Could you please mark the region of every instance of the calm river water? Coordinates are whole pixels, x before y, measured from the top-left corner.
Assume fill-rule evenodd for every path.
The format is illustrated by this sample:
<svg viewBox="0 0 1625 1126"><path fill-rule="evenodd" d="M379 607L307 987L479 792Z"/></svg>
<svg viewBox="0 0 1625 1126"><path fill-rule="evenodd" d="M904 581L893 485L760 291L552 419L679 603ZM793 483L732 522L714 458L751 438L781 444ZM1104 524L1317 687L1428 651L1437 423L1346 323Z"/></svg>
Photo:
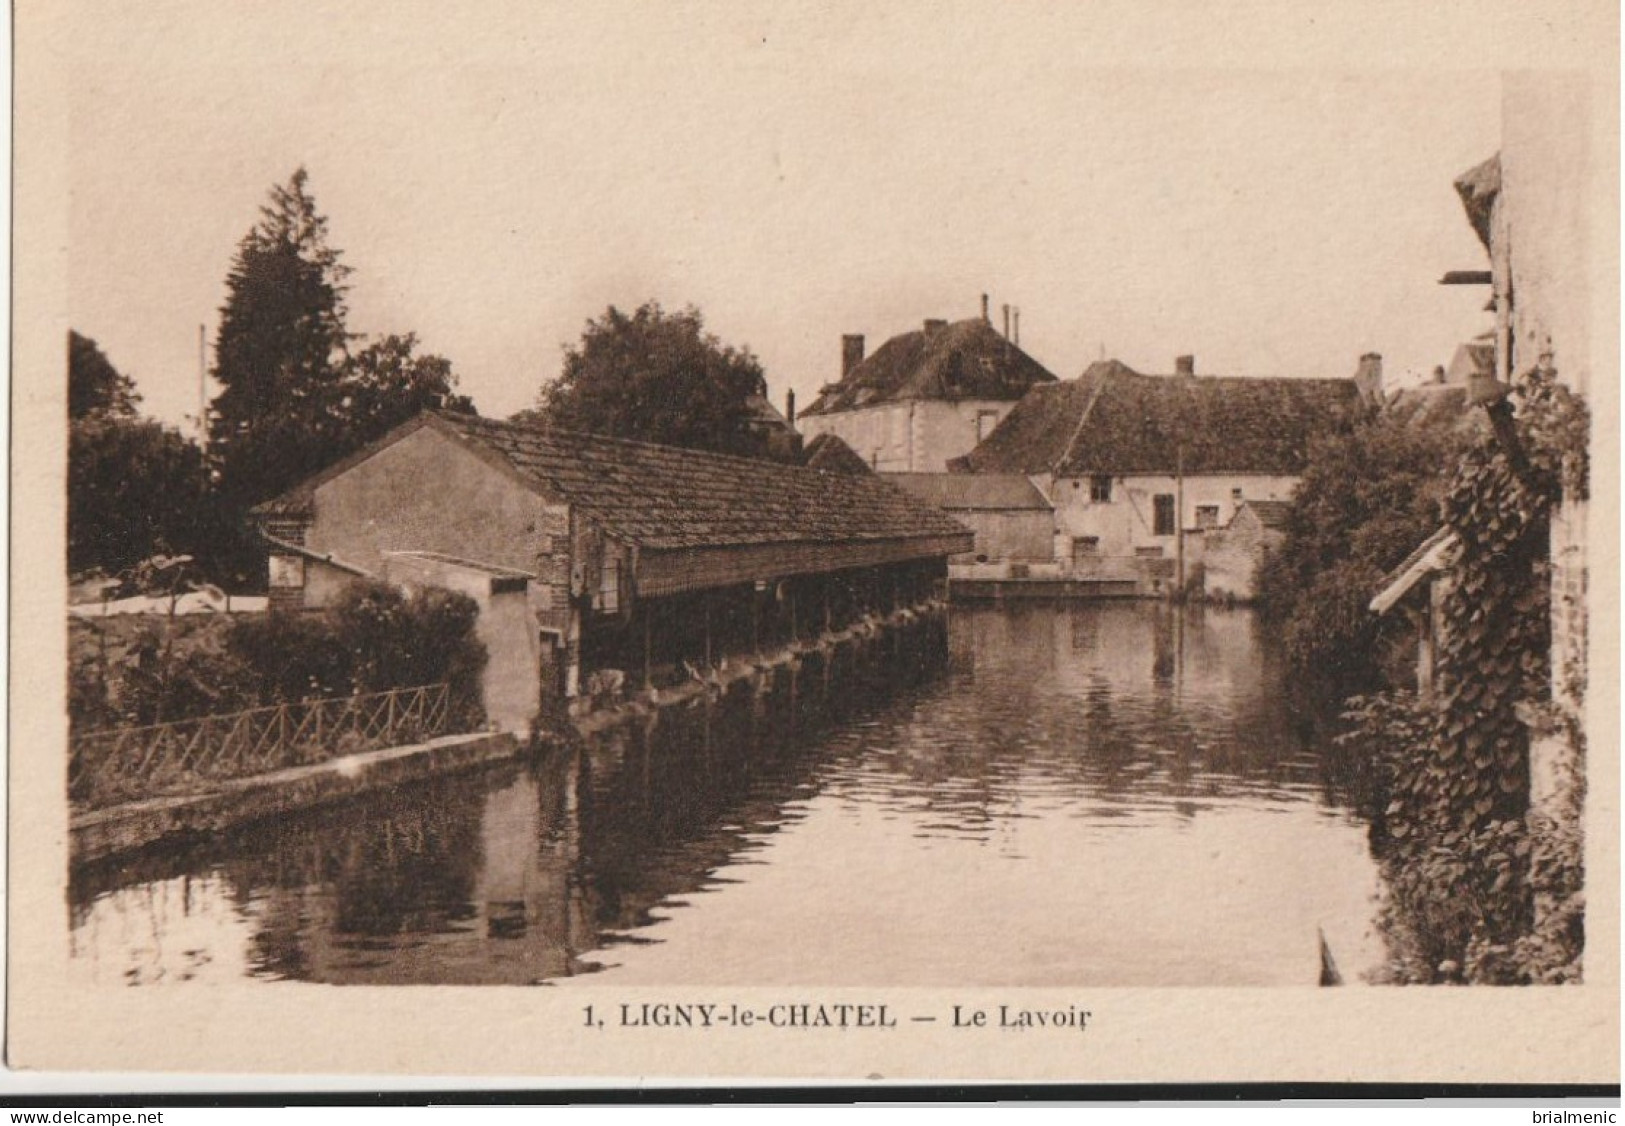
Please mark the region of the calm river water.
<svg viewBox="0 0 1625 1126"><path fill-rule="evenodd" d="M827 675L814 660L763 696L683 709L535 761L447 779L73 875L70 906L75 967L95 982L141 984L256 978L351 983L546 983L588 974L605 983L967 985L1314 985L1322 929L1350 983L1382 958L1371 924L1378 876L1336 760L1287 707L1282 675L1249 612L1098 603L953 610L950 620L837 662Z"/></svg>

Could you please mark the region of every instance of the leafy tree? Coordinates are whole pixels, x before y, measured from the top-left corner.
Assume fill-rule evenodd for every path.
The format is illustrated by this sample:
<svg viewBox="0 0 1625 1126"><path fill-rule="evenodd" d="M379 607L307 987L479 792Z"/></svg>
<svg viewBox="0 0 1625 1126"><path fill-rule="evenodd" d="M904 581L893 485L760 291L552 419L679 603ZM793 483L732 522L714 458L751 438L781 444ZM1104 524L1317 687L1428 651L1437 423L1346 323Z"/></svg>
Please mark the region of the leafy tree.
<svg viewBox="0 0 1625 1126"><path fill-rule="evenodd" d="M1263 562L1259 578L1260 604L1266 616L1279 624L1289 660L1296 666L1326 676L1346 691L1373 688L1382 680L1404 681L1404 670L1414 667L1411 627L1397 614L1378 619L1367 607L1385 575L1441 524L1440 501L1467 439L1449 426L1416 422L1390 413L1363 421L1349 433L1324 438L1311 449L1309 466L1293 497L1283 544Z"/></svg>
<svg viewBox="0 0 1625 1126"><path fill-rule="evenodd" d="M414 355L417 344L416 334L388 335L355 353L344 365L340 386L346 430L339 443L347 450L359 447L384 435L387 431L428 408L474 414L473 402L466 396L455 392L457 381L448 360L435 354Z"/></svg>
<svg viewBox="0 0 1625 1126"><path fill-rule="evenodd" d="M70 330L68 359L69 419L81 419L96 413L129 418L134 418L140 397L131 379L117 370L94 340Z"/></svg>
<svg viewBox="0 0 1625 1126"><path fill-rule="evenodd" d="M189 548L198 542L204 527L209 479L202 451L179 433L153 420L94 415L71 423L69 441L68 508L69 571L73 574L95 569L111 574L128 570L145 558L173 549Z"/></svg>
<svg viewBox="0 0 1625 1126"><path fill-rule="evenodd" d="M541 391L537 410L526 415L560 428L748 456L761 456L763 443L752 431L748 396L765 393L765 378L758 359L748 350L727 346L705 331L700 311L691 307L672 314L650 301L628 315L612 305L600 319L588 323L579 345L566 351L561 377Z"/></svg>
<svg viewBox="0 0 1625 1126"><path fill-rule="evenodd" d="M142 560L168 551L189 549L199 541L208 512L209 477L202 450L178 432L136 414L140 398L131 380L117 369L92 339L70 331L68 354L69 410L68 483L68 567L70 574L131 572Z"/></svg>

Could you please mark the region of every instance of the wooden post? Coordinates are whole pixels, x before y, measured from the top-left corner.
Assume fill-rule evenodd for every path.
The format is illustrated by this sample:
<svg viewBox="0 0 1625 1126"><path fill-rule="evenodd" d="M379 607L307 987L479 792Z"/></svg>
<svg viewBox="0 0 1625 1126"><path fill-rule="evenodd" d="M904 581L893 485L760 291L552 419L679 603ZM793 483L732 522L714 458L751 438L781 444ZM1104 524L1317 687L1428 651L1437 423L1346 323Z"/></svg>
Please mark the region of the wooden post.
<svg viewBox="0 0 1625 1126"><path fill-rule="evenodd" d="M652 604L645 602L642 607L643 631L643 671L642 686L646 691L651 685L651 630Z"/></svg>
<svg viewBox="0 0 1625 1126"><path fill-rule="evenodd" d="M1184 506L1183 443L1181 439L1176 446L1176 506L1174 531L1176 539L1177 574L1175 600L1182 603L1185 594L1186 570L1183 515L1184 517Z"/></svg>

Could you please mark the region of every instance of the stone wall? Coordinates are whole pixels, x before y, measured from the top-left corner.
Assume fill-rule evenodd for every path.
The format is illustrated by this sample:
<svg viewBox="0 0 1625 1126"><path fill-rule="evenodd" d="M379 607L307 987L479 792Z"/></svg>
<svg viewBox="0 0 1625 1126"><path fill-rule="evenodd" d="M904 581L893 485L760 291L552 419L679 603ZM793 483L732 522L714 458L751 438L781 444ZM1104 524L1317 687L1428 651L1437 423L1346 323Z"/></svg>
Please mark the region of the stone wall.
<svg viewBox="0 0 1625 1126"><path fill-rule="evenodd" d="M803 416L796 424L808 440L822 433L834 433L879 472L944 472L949 461L970 452L986 434L1014 408L1015 402L974 400L951 402L936 400L909 400L826 414Z"/></svg>

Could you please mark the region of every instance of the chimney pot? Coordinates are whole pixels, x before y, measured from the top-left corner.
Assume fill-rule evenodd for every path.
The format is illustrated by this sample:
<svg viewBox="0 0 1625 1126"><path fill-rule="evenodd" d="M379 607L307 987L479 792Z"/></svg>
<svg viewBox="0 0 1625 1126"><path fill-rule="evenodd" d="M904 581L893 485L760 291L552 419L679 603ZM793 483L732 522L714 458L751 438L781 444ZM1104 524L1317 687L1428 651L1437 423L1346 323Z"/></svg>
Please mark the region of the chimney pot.
<svg viewBox="0 0 1625 1126"><path fill-rule="evenodd" d="M1176 357L1175 364L1176 374L1183 376L1195 376L1195 360L1194 355L1182 355Z"/></svg>
<svg viewBox="0 0 1625 1126"><path fill-rule="evenodd" d="M865 337L861 334L848 334L842 336L842 356L841 374L844 379L865 358Z"/></svg>
<svg viewBox="0 0 1625 1126"><path fill-rule="evenodd" d="M1382 399L1383 391L1382 357L1379 353L1369 352L1361 356L1354 378L1356 386L1362 397L1374 402Z"/></svg>
<svg viewBox="0 0 1625 1126"><path fill-rule="evenodd" d="M786 394L786 421L792 426L794 425L796 416L796 398L794 388L789 388Z"/></svg>
<svg viewBox="0 0 1625 1126"><path fill-rule="evenodd" d="M990 324L989 305L989 295L986 293L981 293L981 314L983 322Z"/></svg>
<svg viewBox="0 0 1625 1126"><path fill-rule="evenodd" d="M1007 303L1002 305L1003 331L1003 335L1006 340L1010 339L1011 306Z"/></svg>

